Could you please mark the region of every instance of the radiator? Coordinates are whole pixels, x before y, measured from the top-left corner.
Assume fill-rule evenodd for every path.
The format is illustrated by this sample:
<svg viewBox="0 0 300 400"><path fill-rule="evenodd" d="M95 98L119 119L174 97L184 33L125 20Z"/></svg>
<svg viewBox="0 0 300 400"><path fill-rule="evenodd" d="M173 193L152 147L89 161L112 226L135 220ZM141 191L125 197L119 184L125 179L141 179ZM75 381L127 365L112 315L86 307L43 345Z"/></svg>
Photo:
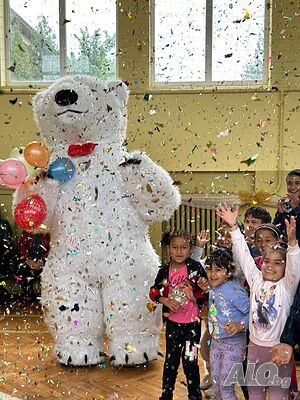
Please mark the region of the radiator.
<svg viewBox="0 0 300 400"><path fill-rule="evenodd" d="M209 209L186 205L181 205L174 213L172 217L168 221L164 221L162 225L162 229L163 233L168 231L181 230L185 230L195 236L202 230L208 230L208 236L210 239L210 243L206 246L205 253L206 256L209 252L209 244L213 244L215 242L217 235L217 230L219 226L220 222L219 218L216 214L214 209ZM168 259L168 256L165 248L162 248L162 258L164 262Z"/></svg>

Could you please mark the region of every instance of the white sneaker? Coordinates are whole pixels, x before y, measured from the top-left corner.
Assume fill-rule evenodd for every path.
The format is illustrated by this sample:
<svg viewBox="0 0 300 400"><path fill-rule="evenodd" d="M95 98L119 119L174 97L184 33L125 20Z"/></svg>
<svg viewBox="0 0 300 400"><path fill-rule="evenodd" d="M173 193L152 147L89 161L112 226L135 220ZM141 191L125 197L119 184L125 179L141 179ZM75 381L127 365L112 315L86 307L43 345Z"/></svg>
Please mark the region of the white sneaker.
<svg viewBox="0 0 300 400"><path fill-rule="evenodd" d="M212 385L211 378L210 374L206 374L202 380L201 380L200 384L200 388L201 390L205 390L211 387Z"/></svg>
<svg viewBox="0 0 300 400"><path fill-rule="evenodd" d="M206 390L204 392L205 397L211 399L217 399L216 393L215 392L213 388L214 387L211 387Z"/></svg>

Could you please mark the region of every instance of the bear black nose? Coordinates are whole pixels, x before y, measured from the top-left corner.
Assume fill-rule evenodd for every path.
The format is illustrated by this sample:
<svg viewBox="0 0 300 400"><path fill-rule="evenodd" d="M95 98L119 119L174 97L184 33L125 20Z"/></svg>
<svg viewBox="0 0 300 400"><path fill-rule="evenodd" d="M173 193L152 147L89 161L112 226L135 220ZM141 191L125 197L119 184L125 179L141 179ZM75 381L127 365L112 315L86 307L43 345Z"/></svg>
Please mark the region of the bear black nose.
<svg viewBox="0 0 300 400"><path fill-rule="evenodd" d="M65 106L75 104L78 98L78 97L77 93L74 90L70 89L64 89L66 90L61 90L55 94L55 102L60 106Z"/></svg>

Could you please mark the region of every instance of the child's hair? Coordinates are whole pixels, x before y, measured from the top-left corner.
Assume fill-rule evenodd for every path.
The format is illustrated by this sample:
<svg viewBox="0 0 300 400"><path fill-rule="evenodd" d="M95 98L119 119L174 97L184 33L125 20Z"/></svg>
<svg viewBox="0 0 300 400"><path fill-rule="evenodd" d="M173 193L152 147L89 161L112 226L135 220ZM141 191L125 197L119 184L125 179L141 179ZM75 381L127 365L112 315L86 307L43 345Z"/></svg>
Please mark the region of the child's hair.
<svg viewBox="0 0 300 400"><path fill-rule="evenodd" d="M226 269L228 273L233 273L235 268L235 266L233 262L233 258L232 253L229 249L220 247L215 247L207 258L206 257L205 264L206 266L210 266L214 263L217 267Z"/></svg>
<svg viewBox="0 0 300 400"><path fill-rule="evenodd" d="M272 219L270 214L265 208L258 206L251 206L246 210L244 218L246 218L245 219L251 215L254 218L260 219L264 224L268 223L272 223L271 222Z"/></svg>
<svg viewBox="0 0 300 400"><path fill-rule="evenodd" d="M195 238L188 232L184 230L175 230L177 231L172 231L166 232L164 233L162 238L161 243L162 246L166 246L170 245L172 238L179 237L180 237L187 240L191 246L194 246L195 244Z"/></svg>
<svg viewBox="0 0 300 400"><path fill-rule="evenodd" d="M290 176L299 176L300 178L300 169L294 169L290 171L289 171L287 175L287 177Z"/></svg>
<svg viewBox="0 0 300 400"><path fill-rule="evenodd" d="M281 253L284 257L283 256L284 261L286 261L287 245L287 243L283 241L279 241L275 246L273 246L269 249L265 250L262 257L263 257L263 260L269 252L272 252L277 251Z"/></svg>
<svg viewBox="0 0 300 400"><path fill-rule="evenodd" d="M256 228L254 232L254 239L256 239L259 231L262 230L268 230L278 242L281 237L281 233L277 226L273 224L269 223L265 223Z"/></svg>

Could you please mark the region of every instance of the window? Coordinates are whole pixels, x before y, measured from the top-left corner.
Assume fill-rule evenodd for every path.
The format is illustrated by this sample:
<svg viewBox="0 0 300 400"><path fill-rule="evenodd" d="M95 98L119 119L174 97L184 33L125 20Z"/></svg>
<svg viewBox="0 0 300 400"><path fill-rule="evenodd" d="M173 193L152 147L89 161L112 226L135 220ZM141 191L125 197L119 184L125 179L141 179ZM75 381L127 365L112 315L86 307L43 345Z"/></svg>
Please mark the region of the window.
<svg viewBox="0 0 300 400"><path fill-rule="evenodd" d="M79 0L41 0L37 1L11 0L7 4L6 14L7 40L6 46L7 50L7 74L6 81L10 83L50 82L65 74L83 74L94 75L107 80L116 78L116 5L114 0L97 1L87 0L83 2Z"/></svg>
<svg viewBox="0 0 300 400"><path fill-rule="evenodd" d="M245 82L262 83L265 79L265 62L268 57L265 53L265 29L266 9L264 0L232 0L228 1L220 0L154 0L154 20L152 24L153 53L152 57L153 67L152 80L157 84L162 83L173 84L178 83L223 84L241 84Z"/></svg>

